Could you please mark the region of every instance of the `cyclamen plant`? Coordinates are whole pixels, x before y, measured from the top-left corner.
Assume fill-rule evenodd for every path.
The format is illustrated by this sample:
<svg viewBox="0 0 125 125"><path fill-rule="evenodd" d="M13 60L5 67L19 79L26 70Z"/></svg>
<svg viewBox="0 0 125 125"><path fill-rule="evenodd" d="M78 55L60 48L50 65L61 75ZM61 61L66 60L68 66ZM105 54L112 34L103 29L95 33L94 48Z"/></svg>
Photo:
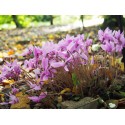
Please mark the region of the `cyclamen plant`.
<svg viewBox="0 0 125 125"><path fill-rule="evenodd" d="M105 51L109 53L117 52L121 53L123 48L124 46L125 48L125 42L124 33L122 33L124 32L120 33L120 30L116 31L115 30L113 31L108 28L106 28L105 31L99 30L98 33L98 37L101 43L101 48Z"/></svg>
<svg viewBox="0 0 125 125"><path fill-rule="evenodd" d="M33 73L35 75L27 74L27 77L23 78L26 80L27 85L29 88L28 92L30 93L31 91L35 93L32 95L29 94L29 99L36 103L40 102L42 99L46 98L47 94L47 91L43 90L43 85L47 83L49 84L49 81L53 81L53 79L58 73L59 68L63 68L65 72L70 72L70 68L72 67L72 70L76 66L83 65L85 66L90 65L94 65L95 63L94 55L89 55L89 51L92 45L92 39L87 38L86 40L84 36L85 35L81 35L75 36L77 37L67 35L65 39L62 40L57 43L51 42L47 42L44 46L40 47L35 46L31 46L25 50L24 51L22 55L23 56L29 58L24 61L23 65L18 64L17 60L11 63L7 62L6 63L1 69L0 80L1 82L5 80L6 79L13 79L17 81L22 77L20 76L24 74L28 71ZM124 46L125 48L125 42L124 33L120 33L120 29L119 31L113 31L108 28L103 31L101 30L98 31L98 39L100 42L101 48L106 52L110 54L115 53L113 52L121 53L122 50ZM18 98L16 97L16 93L20 91L19 90L18 88L12 86L12 90L8 96L10 97L9 102L1 102L1 104L14 104L19 102Z"/></svg>
<svg viewBox="0 0 125 125"><path fill-rule="evenodd" d="M1 71L0 78L1 82L5 79L11 79L18 80L19 76L21 72L21 70L20 66L17 62L17 60L15 60L15 61L11 63L7 62L5 63L7 64L3 65L2 69L1 67Z"/></svg>

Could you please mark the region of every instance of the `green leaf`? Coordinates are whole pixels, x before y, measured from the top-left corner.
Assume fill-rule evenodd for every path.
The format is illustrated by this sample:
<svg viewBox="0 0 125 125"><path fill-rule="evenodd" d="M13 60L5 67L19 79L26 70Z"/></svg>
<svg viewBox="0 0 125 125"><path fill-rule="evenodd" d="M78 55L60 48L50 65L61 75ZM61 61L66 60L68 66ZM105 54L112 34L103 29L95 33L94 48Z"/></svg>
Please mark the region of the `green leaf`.
<svg viewBox="0 0 125 125"><path fill-rule="evenodd" d="M74 85L77 85L81 82L79 82L75 73L72 73L72 80Z"/></svg>
<svg viewBox="0 0 125 125"><path fill-rule="evenodd" d="M125 92L120 91L118 92L122 95L121 96L125 97Z"/></svg>

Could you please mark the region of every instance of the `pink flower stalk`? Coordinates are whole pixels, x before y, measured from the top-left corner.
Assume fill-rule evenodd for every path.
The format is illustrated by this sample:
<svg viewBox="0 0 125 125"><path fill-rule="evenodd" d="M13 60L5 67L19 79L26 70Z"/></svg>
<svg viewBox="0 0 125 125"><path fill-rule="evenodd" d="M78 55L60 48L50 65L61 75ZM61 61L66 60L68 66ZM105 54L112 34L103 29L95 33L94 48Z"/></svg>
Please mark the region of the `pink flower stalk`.
<svg viewBox="0 0 125 125"><path fill-rule="evenodd" d="M92 56L91 61L92 66L94 63L94 56Z"/></svg>

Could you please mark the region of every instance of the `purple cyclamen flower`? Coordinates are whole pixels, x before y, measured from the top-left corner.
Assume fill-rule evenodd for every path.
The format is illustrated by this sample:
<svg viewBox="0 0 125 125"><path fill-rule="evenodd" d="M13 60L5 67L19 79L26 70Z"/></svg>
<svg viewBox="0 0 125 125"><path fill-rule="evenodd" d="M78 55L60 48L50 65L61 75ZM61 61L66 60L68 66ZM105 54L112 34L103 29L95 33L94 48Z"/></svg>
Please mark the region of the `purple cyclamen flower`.
<svg viewBox="0 0 125 125"><path fill-rule="evenodd" d="M100 30L98 32L98 36L99 40L103 43L104 40L111 41L113 40L113 34L112 30L111 30L108 28L107 27L104 31Z"/></svg>
<svg viewBox="0 0 125 125"><path fill-rule="evenodd" d="M32 58L33 59L25 60L24 63L24 68L26 68L30 70L35 68L36 66L36 59Z"/></svg>
<svg viewBox="0 0 125 125"><path fill-rule="evenodd" d="M101 42L103 41L103 33L105 33L101 30L99 30L98 33L98 37Z"/></svg>
<svg viewBox="0 0 125 125"><path fill-rule="evenodd" d="M40 79L43 83L43 81L47 81L49 78L49 76L44 73L41 73Z"/></svg>
<svg viewBox="0 0 125 125"><path fill-rule="evenodd" d="M18 93L19 91L19 89L14 87L12 89L12 94L14 94L14 95Z"/></svg>
<svg viewBox="0 0 125 125"><path fill-rule="evenodd" d="M42 59L42 66L44 70L47 70L49 61L49 59L44 57Z"/></svg>
<svg viewBox="0 0 125 125"><path fill-rule="evenodd" d="M85 42L87 47L92 45L92 39L87 39Z"/></svg>
<svg viewBox="0 0 125 125"><path fill-rule="evenodd" d="M29 47L25 49L23 53L20 55L24 56L28 56L32 54L33 53L33 49L34 47L33 46L29 46Z"/></svg>
<svg viewBox="0 0 125 125"><path fill-rule="evenodd" d="M32 90L37 90L35 91L40 90L41 90L41 86L36 84L34 84L30 82L29 85Z"/></svg>
<svg viewBox="0 0 125 125"><path fill-rule="evenodd" d="M64 66L66 64L63 62L52 62L50 65L54 68L58 68Z"/></svg>
<svg viewBox="0 0 125 125"><path fill-rule="evenodd" d="M1 102L0 105L8 105L8 102Z"/></svg>
<svg viewBox="0 0 125 125"><path fill-rule="evenodd" d="M10 97L9 100L9 104L14 104L19 102L19 99L14 95L10 94L9 97Z"/></svg>
<svg viewBox="0 0 125 125"><path fill-rule="evenodd" d="M81 53L81 55L82 59L87 60L88 60L87 54L86 56L84 53Z"/></svg>
<svg viewBox="0 0 125 125"><path fill-rule="evenodd" d="M124 48L125 46L125 40L123 32L120 36L120 43L121 43Z"/></svg>
<svg viewBox="0 0 125 125"><path fill-rule="evenodd" d="M52 78L53 74L52 69L47 70L49 69L46 70L41 72L40 77L41 81L45 81L49 79L50 78Z"/></svg>
<svg viewBox="0 0 125 125"><path fill-rule="evenodd" d="M3 65L2 69L1 67L2 74L1 72L1 77L0 78L4 80L5 79L13 79L17 80L21 72L21 70L20 66L17 62L17 60L14 60L16 61L9 63L10 62L6 62L6 65Z"/></svg>
<svg viewBox="0 0 125 125"><path fill-rule="evenodd" d="M16 60L12 63L12 67L15 73L19 75L21 73L21 69L19 63L18 65L17 60Z"/></svg>
<svg viewBox="0 0 125 125"><path fill-rule="evenodd" d="M33 69L34 73L35 73L36 79L40 78L40 83L45 83L43 82L54 77L55 73L57 72L57 68L62 67L66 70L64 71L69 71L69 66L73 64L75 59L75 63L82 64L84 63L85 65L88 61L88 49L92 44L92 40L90 39L85 40L84 35L77 35L76 37L68 35L67 34L66 38L65 38L57 43L51 42L46 42L41 48L39 47L33 47L33 50L34 58L29 59L24 62L24 66L29 69Z"/></svg>
<svg viewBox="0 0 125 125"><path fill-rule="evenodd" d="M38 68L37 68L33 70L37 79L38 79L41 73L41 70Z"/></svg>
<svg viewBox="0 0 125 125"><path fill-rule="evenodd" d="M119 44L117 44L116 47L116 52L121 52L123 48L123 46Z"/></svg>
<svg viewBox="0 0 125 125"><path fill-rule="evenodd" d="M58 46L56 46L58 45L52 42L47 42L43 45L45 46L42 46L42 54L45 58L47 54L52 52L56 51Z"/></svg>
<svg viewBox="0 0 125 125"><path fill-rule="evenodd" d="M42 93L44 92L42 92L39 96L35 96L27 97L34 102L38 103L39 102L47 96L47 92Z"/></svg>
<svg viewBox="0 0 125 125"><path fill-rule="evenodd" d="M74 41L70 42L70 43L67 47L67 51L72 52L76 49L75 45L76 47L76 42Z"/></svg>
<svg viewBox="0 0 125 125"><path fill-rule="evenodd" d="M36 45L33 49L33 53L35 58L37 59L39 56L40 55L42 54L42 51L40 47L36 47Z"/></svg>
<svg viewBox="0 0 125 125"><path fill-rule="evenodd" d="M115 46L113 42L112 41L108 42L108 40L104 46L102 43L101 47L104 51L109 52L109 53L114 52L115 48Z"/></svg>
<svg viewBox="0 0 125 125"><path fill-rule="evenodd" d="M108 28L107 27L104 31L100 30L98 32L98 37L101 43L102 43L101 47L104 51L109 52L113 52L113 51L121 53L121 52L123 48L124 46L125 48L125 39L123 31L121 34L120 31L121 30L115 31L116 30L113 31Z"/></svg>
<svg viewBox="0 0 125 125"><path fill-rule="evenodd" d="M121 34L120 35L120 30L116 31L114 31L114 35L116 39L119 39Z"/></svg>

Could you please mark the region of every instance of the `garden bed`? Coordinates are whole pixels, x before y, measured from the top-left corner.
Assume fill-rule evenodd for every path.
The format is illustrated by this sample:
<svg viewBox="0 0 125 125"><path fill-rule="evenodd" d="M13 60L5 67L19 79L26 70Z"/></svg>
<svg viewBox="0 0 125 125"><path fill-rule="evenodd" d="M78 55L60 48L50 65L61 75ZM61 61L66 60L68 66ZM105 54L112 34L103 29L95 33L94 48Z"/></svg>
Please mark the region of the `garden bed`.
<svg viewBox="0 0 125 125"><path fill-rule="evenodd" d="M124 34L119 31L111 31L108 27L105 31L99 30L98 35L98 45L97 49L93 49L93 40L82 35L72 36L68 35L57 43L51 42L47 42L42 47L36 46L31 46L24 50L24 51L21 55L21 59L13 57L4 58L1 61L1 67L0 82L1 86L0 99L0 108L9 108L13 109L15 108L24 109L22 108L28 109L51 108L55 109L70 108L76 109L81 108L85 109L104 108L119 108L124 107L125 90L124 63L124 54L123 50L125 46L125 41ZM123 63L121 63L121 58L122 60Z"/></svg>

